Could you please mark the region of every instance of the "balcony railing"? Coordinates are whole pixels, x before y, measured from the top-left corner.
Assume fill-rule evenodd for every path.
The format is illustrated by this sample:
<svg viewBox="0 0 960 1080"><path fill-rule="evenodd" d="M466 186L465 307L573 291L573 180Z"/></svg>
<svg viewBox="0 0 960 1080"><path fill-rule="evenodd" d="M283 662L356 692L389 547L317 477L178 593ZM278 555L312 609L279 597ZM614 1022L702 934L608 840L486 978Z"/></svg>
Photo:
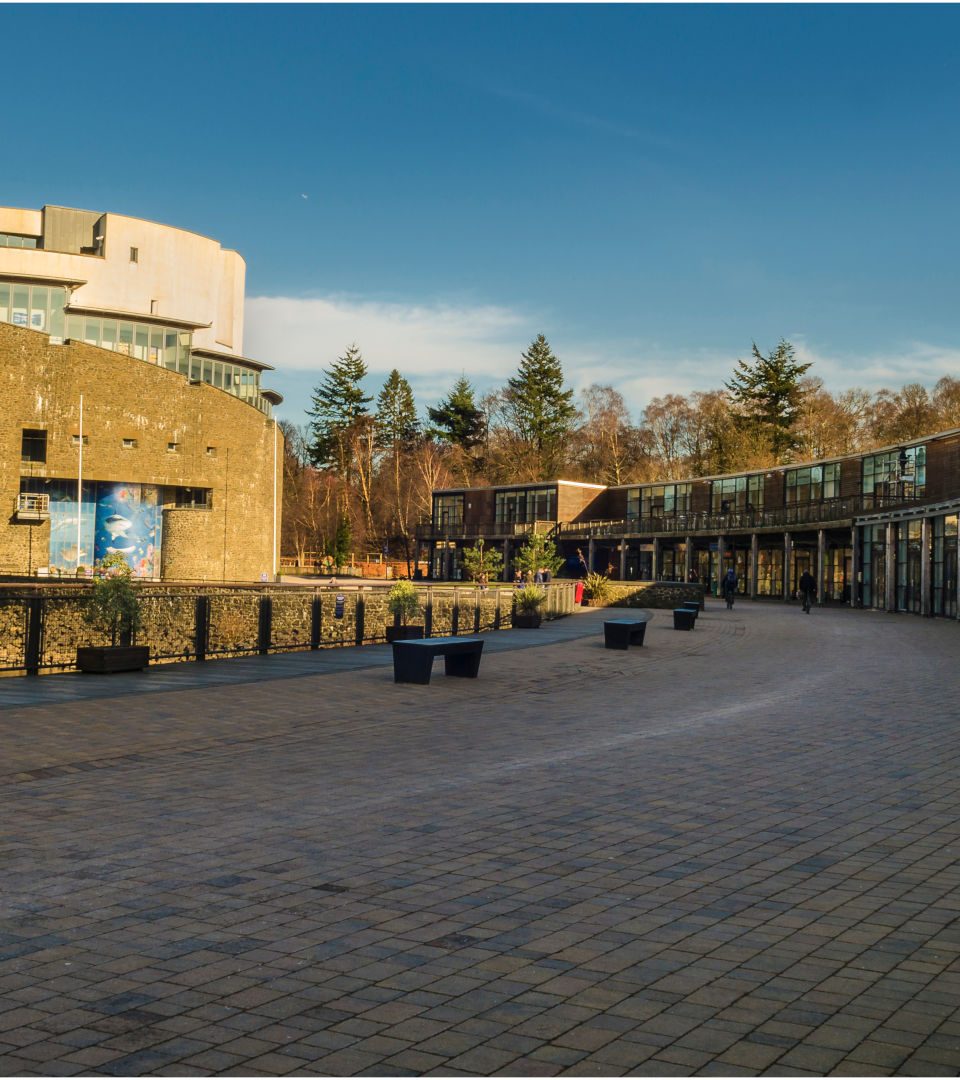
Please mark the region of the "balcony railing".
<svg viewBox="0 0 960 1080"><path fill-rule="evenodd" d="M19 493L15 511L15 516L18 521L39 521L46 520L49 516L49 502L50 498L49 494L26 493Z"/></svg>
<svg viewBox="0 0 960 1080"><path fill-rule="evenodd" d="M531 534L546 535L552 532L557 526L557 522L540 520L529 522L471 522L465 523L461 520L437 523L423 522L416 526L416 539L426 541L485 538L509 539L517 537L524 537Z"/></svg>

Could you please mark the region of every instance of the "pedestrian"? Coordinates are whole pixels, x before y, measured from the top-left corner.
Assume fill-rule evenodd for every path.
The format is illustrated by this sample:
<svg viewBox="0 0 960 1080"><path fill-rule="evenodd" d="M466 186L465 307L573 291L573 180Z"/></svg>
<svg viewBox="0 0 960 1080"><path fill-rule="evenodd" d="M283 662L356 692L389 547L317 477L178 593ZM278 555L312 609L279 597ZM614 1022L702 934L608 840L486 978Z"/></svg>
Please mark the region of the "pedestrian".
<svg viewBox="0 0 960 1080"><path fill-rule="evenodd" d="M523 583L522 575L520 569L516 569L514 576L514 586L518 588L522 587Z"/></svg>
<svg viewBox="0 0 960 1080"><path fill-rule="evenodd" d="M809 614L812 603L816 596L816 582L809 570L805 570L801 576L799 582L799 589L801 596L803 611Z"/></svg>
<svg viewBox="0 0 960 1080"><path fill-rule="evenodd" d="M542 568L538 568L534 576L534 583L538 585L543 584L543 572Z"/></svg>
<svg viewBox="0 0 960 1080"><path fill-rule="evenodd" d="M735 569L732 567L727 570L721 584L721 591L727 605L727 609L732 609L737 589L737 577Z"/></svg>

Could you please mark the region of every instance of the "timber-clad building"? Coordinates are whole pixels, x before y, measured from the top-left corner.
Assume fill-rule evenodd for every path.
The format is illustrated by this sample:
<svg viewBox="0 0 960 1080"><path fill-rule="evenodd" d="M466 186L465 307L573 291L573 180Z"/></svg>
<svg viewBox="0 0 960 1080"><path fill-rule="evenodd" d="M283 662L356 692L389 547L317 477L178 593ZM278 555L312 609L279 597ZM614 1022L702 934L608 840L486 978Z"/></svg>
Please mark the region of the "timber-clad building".
<svg viewBox="0 0 960 1080"><path fill-rule="evenodd" d="M462 550L480 538L503 549L505 579L512 579L514 553L530 532L541 532L557 543L571 574L584 567L622 581L701 581L714 593L726 569L734 567L742 596L791 599L805 569L816 577L820 602L956 618L958 610L957 544L960 509L960 428L860 454L728 475L609 487L563 481L434 491L431 521L420 526L419 541L428 547L433 577L457 579L462 574Z"/></svg>
<svg viewBox="0 0 960 1080"><path fill-rule="evenodd" d="M0 497L7 506L0 518L0 574L46 576L86 574L107 555L120 553L138 576L150 579L208 581L272 579L277 570L283 442L270 413L281 396L261 386L261 373L270 366L242 355L245 263L239 254L192 232L115 214L48 206L38 210L0 207Z"/></svg>

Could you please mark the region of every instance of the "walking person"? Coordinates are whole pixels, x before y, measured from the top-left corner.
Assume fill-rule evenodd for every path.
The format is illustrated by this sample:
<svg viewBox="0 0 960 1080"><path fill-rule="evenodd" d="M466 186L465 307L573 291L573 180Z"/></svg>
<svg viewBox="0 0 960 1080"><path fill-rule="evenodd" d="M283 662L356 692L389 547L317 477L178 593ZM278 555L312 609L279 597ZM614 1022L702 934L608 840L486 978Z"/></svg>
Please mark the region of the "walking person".
<svg viewBox="0 0 960 1080"><path fill-rule="evenodd" d="M731 566L726 573L722 581L721 590L728 609L732 610L737 588L737 576L735 570Z"/></svg>
<svg viewBox="0 0 960 1080"><path fill-rule="evenodd" d="M809 614L813 600L816 598L816 582L809 570L805 570L800 578L798 587L801 595L803 611Z"/></svg>

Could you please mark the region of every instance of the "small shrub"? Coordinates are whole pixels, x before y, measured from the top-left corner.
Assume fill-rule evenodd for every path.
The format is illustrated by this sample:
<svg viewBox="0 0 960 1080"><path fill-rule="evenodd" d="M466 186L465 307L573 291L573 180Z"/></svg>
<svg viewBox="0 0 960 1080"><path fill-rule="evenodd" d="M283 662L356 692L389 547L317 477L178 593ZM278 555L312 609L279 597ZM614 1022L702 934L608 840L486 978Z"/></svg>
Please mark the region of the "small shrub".
<svg viewBox="0 0 960 1080"><path fill-rule="evenodd" d="M409 580L397 580L389 591L387 601L389 610L392 615L398 616L402 624L408 623L420 614L420 604L417 589Z"/></svg>
<svg viewBox="0 0 960 1080"><path fill-rule="evenodd" d="M100 565L101 576L96 579L92 592L85 602L84 612L87 622L96 630L110 637L112 645L130 642L141 623L140 602L136 586L133 581L131 569L122 555L116 553L107 556Z"/></svg>
<svg viewBox="0 0 960 1080"><path fill-rule="evenodd" d="M598 605L605 604L609 599L612 591L610 579L605 575L593 572L587 575L584 582L584 590L586 599Z"/></svg>
<svg viewBox="0 0 960 1080"><path fill-rule="evenodd" d="M526 613L535 613L539 611L546 599L546 590L538 585L528 585L516 590L514 595L516 607L520 611Z"/></svg>

